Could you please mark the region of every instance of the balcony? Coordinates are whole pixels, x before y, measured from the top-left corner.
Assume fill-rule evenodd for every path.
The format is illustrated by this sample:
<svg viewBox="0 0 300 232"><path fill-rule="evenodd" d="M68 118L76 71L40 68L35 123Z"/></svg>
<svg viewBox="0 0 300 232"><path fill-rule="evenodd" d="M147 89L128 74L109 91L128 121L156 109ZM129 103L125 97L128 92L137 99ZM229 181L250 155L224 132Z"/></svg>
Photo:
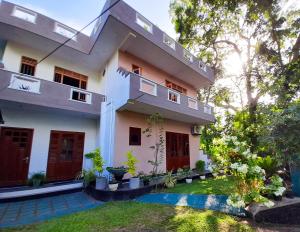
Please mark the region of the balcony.
<svg viewBox="0 0 300 232"><path fill-rule="evenodd" d="M119 88L114 81L114 87L116 91L122 93L122 99L115 101L118 110L127 110L145 114L151 114L158 111L164 118L195 124L206 124L214 121L215 119L212 107L204 104L195 99L168 88L136 74L126 71L119 67L118 74L118 78L122 78L121 79ZM124 90L127 85L128 87L128 92Z"/></svg>
<svg viewBox="0 0 300 232"><path fill-rule="evenodd" d="M100 117L101 103L104 99L103 95L94 93L70 86L54 82L41 79L23 74L11 72L6 70L0 69L0 102L7 101L17 103L21 103L41 108L52 108L58 110L63 110L75 113L85 114L94 117Z"/></svg>

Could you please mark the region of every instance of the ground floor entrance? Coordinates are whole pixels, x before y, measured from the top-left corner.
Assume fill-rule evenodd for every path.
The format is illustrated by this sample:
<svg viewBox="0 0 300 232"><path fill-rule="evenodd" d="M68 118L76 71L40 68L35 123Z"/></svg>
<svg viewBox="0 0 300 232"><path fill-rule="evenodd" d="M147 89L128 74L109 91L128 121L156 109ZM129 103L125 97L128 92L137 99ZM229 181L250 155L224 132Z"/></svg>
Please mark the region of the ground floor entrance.
<svg viewBox="0 0 300 232"><path fill-rule="evenodd" d="M167 170L169 171L173 170L174 171L180 168L190 167L189 140L189 135L187 134L178 133L170 132L166 132L166 162Z"/></svg>
<svg viewBox="0 0 300 232"><path fill-rule="evenodd" d="M20 128L6 127L0 127L0 187L6 187L26 184L28 173L30 158L32 142L33 133L33 129Z"/></svg>
<svg viewBox="0 0 300 232"><path fill-rule="evenodd" d="M46 177L47 181L58 181L73 180L79 173L82 169L83 156L84 148L84 143L85 133L77 132L55 131L52 130L50 136L49 152L48 156L47 171L47 175Z"/></svg>

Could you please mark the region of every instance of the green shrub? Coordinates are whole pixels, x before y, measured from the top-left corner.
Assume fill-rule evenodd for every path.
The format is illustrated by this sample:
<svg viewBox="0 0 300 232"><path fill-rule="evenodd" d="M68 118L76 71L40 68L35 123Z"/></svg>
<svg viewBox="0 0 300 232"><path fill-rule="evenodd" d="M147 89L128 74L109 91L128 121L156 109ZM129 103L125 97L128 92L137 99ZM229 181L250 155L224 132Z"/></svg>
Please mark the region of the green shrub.
<svg viewBox="0 0 300 232"><path fill-rule="evenodd" d="M205 162L202 160L198 160L196 163L196 168L197 172L202 173L205 171Z"/></svg>
<svg viewBox="0 0 300 232"><path fill-rule="evenodd" d="M172 175L172 171L171 171L167 173L164 179L164 183L167 188L173 188L176 184L176 178Z"/></svg>
<svg viewBox="0 0 300 232"><path fill-rule="evenodd" d="M278 168L278 163L275 159L270 156L265 156L267 157L258 157L258 164L261 168L265 170L267 178L275 174Z"/></svg>
<svg viewBox="0 0 300 232"><path fill-rule="evenodd" d="M136 157L132 154L132 151L128 151L126 155L127 155L127 162L124 162L124 163L128 168L128 173L132 175L133 178L136 174L136 164L138 161Z"/></svg>
<svg viewBox="0 0 300 232"><path fill-rule="evenodd" d="M104 168L104 160L102 156L101 157L101 153L100 148L96 148L95 150L89 153L85 154L85 156L87 159L91 159L93 162L93 170L98 172L98 173L100 177L104 170L103 166Z"/></svg>
<svg viewBox="0 0 300 232"><path fill-rule="evenodd" d="M30 186L37 187L43 185L46 180L46 176L45 176L44 172L38 172L33 174L32 174L28 181L28 183Z"/></svg>

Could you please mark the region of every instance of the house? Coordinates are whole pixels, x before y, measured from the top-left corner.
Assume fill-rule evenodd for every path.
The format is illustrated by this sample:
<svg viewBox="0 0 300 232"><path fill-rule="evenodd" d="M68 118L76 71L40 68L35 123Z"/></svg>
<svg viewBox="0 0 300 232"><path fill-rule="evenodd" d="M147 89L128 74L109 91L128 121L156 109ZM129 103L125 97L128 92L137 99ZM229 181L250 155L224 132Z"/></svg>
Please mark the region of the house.
<svg viewBox="0 0 300 232"><path fill-rule="evenodd" d="M185 166L193 168L199 157L199 135L190 132L195 125L204 125L215 121L211 107L202 103L197 100L197 89L211 85L214 81L214 74L212 70L148 20L121 0L98 20L90 36L80 33L75 36L76 31L66 25L26 8L2 0L0 7L0 107L4 122L0 128L0 187L23 185L32 173L44 171L49 182L72 180L83 168L88 169L92 163L84 158L84 154L100 147L107 166L121 166L126 158L124 154L131 149L139 161L137 170L149 173L152 169L147 160L153 160L153 150L148 147L154 144L154 137L148 137L142 133L147 127L146 117L157 112L164 118L163 133L165 140L164 159L158 170L163 172ZM46 55L70 37L74 37L49 57L42 61ZM114 2L107 0L104 10Z"/></svg>

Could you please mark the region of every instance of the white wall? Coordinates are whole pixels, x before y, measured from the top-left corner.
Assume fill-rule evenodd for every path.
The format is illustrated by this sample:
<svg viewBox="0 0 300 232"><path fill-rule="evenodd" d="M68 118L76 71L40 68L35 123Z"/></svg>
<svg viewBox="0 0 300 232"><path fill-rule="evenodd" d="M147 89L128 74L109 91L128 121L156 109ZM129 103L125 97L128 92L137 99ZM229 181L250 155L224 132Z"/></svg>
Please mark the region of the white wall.
<svg viewBox="0 0 300 232"><path fill-rule="evenodd" d="M34 129L32 146L29 169L29 174L34 172L45 171L46 173L50 135L50 131L53 130L84 132L85 134L84 153L90 152L96 148L98 139L97 137L98 133L98 120L85 118L81 116L73 116L54 113L50 111L46 112L27 110L22 109L21 107L17 109L0 107L5 121L4 127L16 127ZM84 160L83 167L87 169L91 167L91 164L90 160Z"/></svg>
<svg viewBox="0 0 300 232"><path fill-rule="evenodd" d="M39 64L37 66L35 76L39 78L48 80L53 82L54 74L55 65L56 66L88 76L87 90L92 92L99 93L103 94L104 87L101 83L101 77L100 73L93 72L87 69L80 67L80 64L74 64L70 63L65 60L59 59L54 54ZM37 50L30 48L24 46L8 40L4 54L3 59L4 64L6 69L10 71L16 72L20 72L21 57L26 56L34 59L39 60L45 56L45 54Z"/></svg>

